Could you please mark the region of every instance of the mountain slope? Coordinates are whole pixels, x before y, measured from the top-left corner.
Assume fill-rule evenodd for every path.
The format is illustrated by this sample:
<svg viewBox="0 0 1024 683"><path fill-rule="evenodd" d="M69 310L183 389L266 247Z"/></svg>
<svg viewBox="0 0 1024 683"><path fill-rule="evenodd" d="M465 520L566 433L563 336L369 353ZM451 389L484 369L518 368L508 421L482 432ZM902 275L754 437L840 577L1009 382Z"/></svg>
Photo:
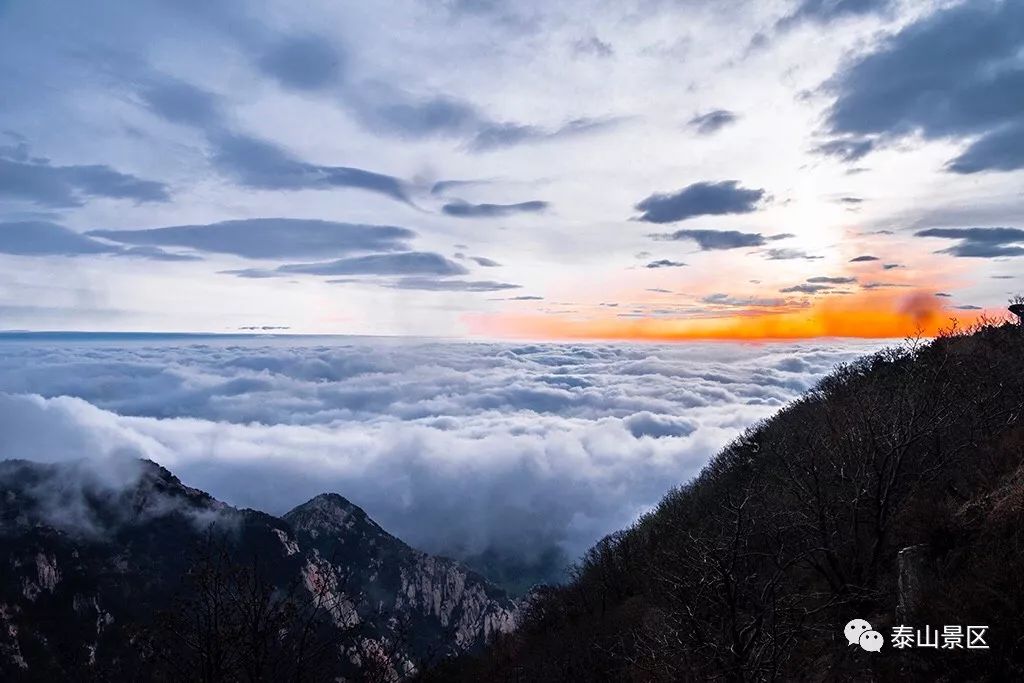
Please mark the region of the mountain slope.
<svg viewBox="0 0 1024 683"><path fill-rule="evenodd" d="M168 471L146 460L52 464L0 461L0 680L210 679L231 680L325 679L398 680L425 663L481 647L487 639L514 626L515 605L499 590L454 562L416 551L384 531L360 509L334 493L318 496L279 519L256 511L235 509L184 485Z"/></svg>
<svg viewBox="0 0 1024 683"><path fill-rule="evenodd" d="M568 585L541 590L526 609L519 632L501 640L484 655L447 663L424 676L426 680L456 681L919 680L1024 680L1024 375L1024 326L1004 323L885 351L839 368L806 395L734 441L694 481L669 493L657 508L630 529L605 538L579 562ZM918 630L984 624L987 649L917 647ZM865 619L886 638L881 653L847 644L843 625L855 618ZM896 649L891 635L897 626L910 626L915 646Z"/></svg>

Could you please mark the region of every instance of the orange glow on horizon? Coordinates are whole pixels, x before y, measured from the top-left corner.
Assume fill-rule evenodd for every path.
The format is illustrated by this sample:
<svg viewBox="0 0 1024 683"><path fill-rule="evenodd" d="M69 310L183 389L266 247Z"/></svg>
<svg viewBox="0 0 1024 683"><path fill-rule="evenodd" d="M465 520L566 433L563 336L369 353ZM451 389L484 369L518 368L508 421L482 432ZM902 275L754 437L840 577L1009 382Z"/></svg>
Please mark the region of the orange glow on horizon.
<svg viewBox="0 0 1024 683"><path fill-rule="evenodd" d="M861 295L822 297L805 308L783 312L759 312L747 309L730 316L707 318L639 318L609 317L573 318L550 314L482 314L467 316L464 320L471 333L479 336L562 339L657 340L669 341L700 340L780 340L825 337L874 338L900 338L919 334L930 337L951 326L953 318L963 327L976 322L985 311L952 311L945 308L940 300L928 293L918 292L901 296L882 293L865 293Z"/></svg>

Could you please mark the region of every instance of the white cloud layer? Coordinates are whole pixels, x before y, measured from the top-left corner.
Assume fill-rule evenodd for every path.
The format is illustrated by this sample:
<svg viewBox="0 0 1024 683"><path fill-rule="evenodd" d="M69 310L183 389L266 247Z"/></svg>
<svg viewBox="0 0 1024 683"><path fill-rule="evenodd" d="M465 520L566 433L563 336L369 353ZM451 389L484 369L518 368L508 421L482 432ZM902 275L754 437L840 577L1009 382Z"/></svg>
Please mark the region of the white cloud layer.
<svg viewBox="0 0 1024 683"><path fill-rule="evenodd" d="M565 558L573 558L601 536L631 522L673 486L692 477L715 452L747 426L771 414L839 362L868 351L875 345L825 342L759 346L732 344L667 346L595 344L509 344L420 342L365 338L57 343L45 346L3 340L0 381L0 457L55 461L133 454L153 459L194 485L232 504L281 513L323 491L337 491L365 508L381 525L415 546L464 558L488 552L503 560L531 565L535 578L554 578Z"/></svg>

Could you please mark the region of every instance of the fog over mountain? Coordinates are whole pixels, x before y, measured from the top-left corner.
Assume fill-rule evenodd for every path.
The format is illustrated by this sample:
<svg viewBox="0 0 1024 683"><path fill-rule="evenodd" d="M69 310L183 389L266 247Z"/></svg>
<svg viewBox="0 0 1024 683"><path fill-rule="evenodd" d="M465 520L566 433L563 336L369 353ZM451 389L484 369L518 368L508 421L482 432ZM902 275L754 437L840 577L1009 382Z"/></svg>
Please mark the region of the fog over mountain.
<svg viewBox="0 0 1024 683"><path fill-rule="evenodd" d="M835 365L878 347L878 343L826 341L771 345L514 344L392 340L380 338L152 338L145 340L0 341L0 457L54 462L84 458L113 463L125 454L149 458L229 504L280 514L322 492L340 492L413 547L462 559L512 590L562 578L565 566L604 534L626 525L652 506L669 487L692 478L714 453L747 426L774 413Z"/></svg>

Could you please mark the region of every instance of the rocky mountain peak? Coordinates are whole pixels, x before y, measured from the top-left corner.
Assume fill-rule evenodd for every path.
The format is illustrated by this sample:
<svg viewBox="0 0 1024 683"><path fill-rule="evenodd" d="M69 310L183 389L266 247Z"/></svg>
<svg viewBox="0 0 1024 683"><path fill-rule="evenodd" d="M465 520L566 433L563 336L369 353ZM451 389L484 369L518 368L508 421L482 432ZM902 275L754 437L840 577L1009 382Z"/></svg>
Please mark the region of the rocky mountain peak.
<svg viewBox="0 0 1024 683"><path fill-rule="evenodd" d="M322 493L285 514L283 518L296 529L313 533L318 532L334 534L342 534L369 526L383 534L387 534L361 508L337 493Z"/></svg>

